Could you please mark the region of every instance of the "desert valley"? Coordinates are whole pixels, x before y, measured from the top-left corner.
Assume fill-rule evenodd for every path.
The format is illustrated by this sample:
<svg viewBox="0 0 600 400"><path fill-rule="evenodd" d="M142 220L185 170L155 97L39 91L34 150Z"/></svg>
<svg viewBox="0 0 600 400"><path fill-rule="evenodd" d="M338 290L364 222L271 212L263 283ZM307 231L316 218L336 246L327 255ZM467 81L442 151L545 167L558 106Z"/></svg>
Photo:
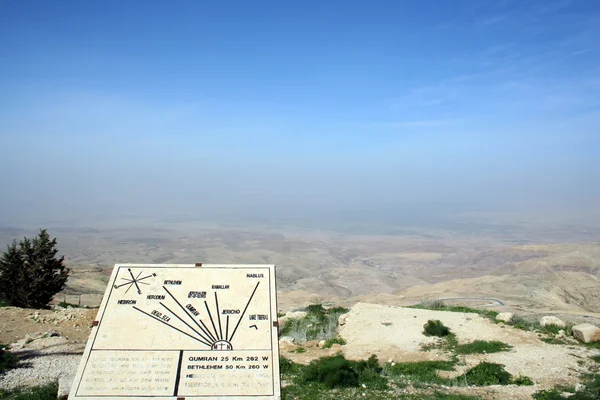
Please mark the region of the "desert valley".
<svg viewBox="0 0 600 400"><path fill-rule="evenodd" d="M282 375L285 399L337 398L442 398L525 399L556 387L581 387L584 375L598 368L586 357L599 358L600 350L579 346L570 329L580 324L600 325L600 232L590 220L584 228L553 223L505 224L463 222L446 227L404 227L391 230L368 230L368 235L342 229L319 230L304 227L255 225L239 226L172 221L134 222L90 227L57 225L51 228L72 271L65 289L54 298L55 309L38 311L8 307L0 308L0 343L12 343L11 349L33 368L17 368L0 377L0 382L6 389L71 379L115 263L179 264L199 263L276 264L277 296L280 319L280 350L282 358L297 366ZM383 392L363 383L365 392L327 391L298 383L304 366L337 354L356 361L374 355L384 364L383 377L391 380ZM534 386L480 384L467 381L470 369L487 361L503 366L514 377L526 376ZM315 319L304 311L320 304L325 310L322 318L328 319L328 310L346 310L347 314L334 313L320 335L307 334ZM394 366L413 364L452 369L417 378L404 372L395 379ZM453 339L432 339L422 335L423 324L434 318L450 328ZM505 353L460 355L460 347L476 343L503 343ZM1 228L0 243L36 234L34 229ZM564 328L540 325L539 320L547 317L557 318ZM503 315L515 315L514 320L495 320ZM440 367L449 357L455 365Z"/></svg>

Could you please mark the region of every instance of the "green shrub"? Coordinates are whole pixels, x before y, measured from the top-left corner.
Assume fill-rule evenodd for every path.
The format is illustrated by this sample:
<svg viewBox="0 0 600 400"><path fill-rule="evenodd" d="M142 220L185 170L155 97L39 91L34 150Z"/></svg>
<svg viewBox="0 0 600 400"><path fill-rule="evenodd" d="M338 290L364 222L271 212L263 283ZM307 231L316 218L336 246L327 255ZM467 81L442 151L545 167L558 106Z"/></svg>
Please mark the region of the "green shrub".
<svg viewBox="0 0 600 400"><path fill-rule="evenodd" d="M542 326L540 325L538 329L543 333L552 335L556 335L562 330L564 331L566 336L568 336L572 335L572 326L568 325L564 327L559 326L554 324L547 324L549 325Z"/></svg>
<svg viewBox="0 0 600 400"><path fill-rule="evenodd" d="M456 384L455 380L441 378L436 372L440 370L453 370L454 362L438 361L392 364L388 363L382 368L376 356L371 356L368 360L354 361L345 360L342 355L332 357L327 357L314 361L307 366L298 365L290 362L285 363L300 372L296 375L289 374L285 377L287 384L282 389L282 399L323 400L331 400L365 398L373 400L388 400L400 398L414 400L483 400L479 397L459 394L454 394L432 388L429 384ZM399 394L396 390L407 387L411 383L417 388L425 389L416 392ZM388 376L392 384L388 384ZM352 377L357 377L356 383Z"/></svg>
<svg viewBox="0 0 600 400"><path fill-rule="evenodd" d="M384 376L378 373L373 370L368 369L359 374L359 384L364 386L369 389L381 390L385 390L389 387L388 379Z"/></svg>
<svg viewBox="0 0 600 400"><path fill-rule="evenodd" d="M315 305L310 305L305 309L307 313L306 317L289 319L284 327L280 332L280 336L288 336L293 337L297 343L313 340L328 340L337 337L338 321L340 315L349 311L345 308L339 307L328 309L323 308L319 303Z"/></svg>
<svg viewBox="0 0 600 400"><path fill-rule="evenodd" d="M537 320L535 321L530 321L520 315L514 315L510 322L508 323L511 325L515 328L523 330L531 331L542 328L541 327L541 326Z"/></svg>
<svg viewBox="0 0 600 400"><path fill-rule="evenodd" d="M4 372L15 367L20 359L5 348L8 346L4 345L0 345L0 373Z"/></svg>
<svg viewBox="0 0 600 400"><path fill-rule="evenodd" d="M572 393L576 393L575 386L559 384L553 388L561 392Z"/></svg>
<svg viewBox="0 0 600 400"><path fill-rule="evenodd" d="M359 379L359 384L364 384L367 388L383 390L387 389L388 385L388 381L386 377L382 376L383 368L380 364L376 356L372 355L368 360L355 361L351 361L351 364L354 370L358 373Z"/></svg>
<svg viewBox="0 0 600 400"><path fill-rule="evenodd" d="M596 349L600 350L600 341L594 341L596 342L584 343L579 343L586 347L594 349Z"/></svg>
<svg viewBox="0 0 600 400"><path fill-rule="evenodd" d="M449 392L433 391L435 392L430 392L423 394L408 395L405 399L416 400L482 400L480 397L460 394L448 393ZM403 399L406 397L401 397Z"/></svg>
<svg viewBox="0 0 600 400"><path fill-rule="evenodd" d="M532 379L526 376L520 375L519 376L514 379L513 379L512 383L518 386L530 386L534 385L534 383Z"/></svg>
<svg viewBox="0 0 600 400"><path fill-rule="evenodd" d="M324 315L326 311L321 304L313 304L315 305L310 305L305 308L305 311L309 314L320 315Z"/></svg>
<svg viewBox="0 0 600 400"><path fill-rule="evenodd" d="M533 398L539 400L560 400L568 398L570 400L593 400L600 399L600 374L585 374L582 381L584 386L582 390L578 391L570 390L565 390L568 388L562 388L558 386L552 389L539 391L533 394ZM572 393L567 396L565 396L561 393L568 391Z"/></svg>
<svg viewBox="0 0 600 400"><path fill-rule="evenodd" d="M289 352L293 353L300 354L302 353L305 353L307 350L301 347L299 347L295 349Z"/></svg>
<svg viewBox="0 0 600 400"><path fill-rule="evenodd" d="M372 355L368 360L352 361L354 367L360 376L363 372L367 370L371 370L379 374L383 371L383 367L379 363L378 359L376 355Z"/></svg>
<svg viewBox="0 0 600 400"><path fill-rule="evenodd" d="M544 326L540 326L539 330L543 333L550 334L558 334L559 331L563 329L563 328L557 325L553 324L548 324Z"/></svg>
<svg viewBox="0 0 600 400"><path fill-rule="evenodd" d="M562 396L561 392L555 389L550 389L548 390L542 390L537 392L532 395L533 399L540 400L562 400L566 398Z"/></svg>
<svg viewBox="0 0 600 400"><path fill-rule="evenodd" d="M347 313L350 311L348 308L340 307L334 307L326 310L326 313L333 314L337 314L339 315Z"/></svg>
<svg viewBox="0 0 600 400"><path fill-rule="evenodd" d="M279 364L280 372L282 375L286 375L295 374L299 372L300 366L292 361L280 355L279 360Z"/></svg>
<svg viewBox="0 0 600 400"><path fill-rule="evenodd" d="M307 341L319 339L319 335L322 331L319 327L315 327L315 328L308 329L306 332L306 339Z"/></svg>
<svg viewBox="0 0 600 400"><path fill-rule="evenodd" d="M559 326L554 324L550 324L542 326L537 319L529 320L520 315L516 315L510 320L509 324L518 329L529 331L538 331L545 334L554 336L558 334L560 330L564 330L566 336L572 336L572 326L568 325L564 327Z"/></svg>
<svg viewBox="0 0 600 400"><path fill-rule="evenodd" d="M442 311L457 312L466 313L474 313L494 321L499 312L483 309L478 309L462 306L448 306L444 304L442 300L434 300L432 301L426 301L416 305L410 307L410 308L423 309L437 310Z"/></svg>
<svg viewBox="0 0 600 400"><path fill-rule="evenodd" d="M493 353L505 351L508 351L513 347L505 343L498 341L486 341L478 340L473 342L465 344L455 346L454 351L458 354L474 354Z"/></svg>
<svg viewBox="0 0 600 400"><path fill-rule="evenodd" d="M600 363L600 355L594 355L596 356L592 356L589 358L597 363Z"/></svg>
<svg viewBox="0 0 600 400"><path fill-rule="evenodd" d="M582 382L584 385L584 389L580 391L574 393L569 399L576 400L585 400L600 399L600 372L595 374L585 374Z"/></svg>
<svg viewBox="0 0 600 400"><path fill-rule="evenodd" d="M4 300L13 306L25 308L46 308L56 293L60 292L64 287L71 269L64 267L64 257L57 257L58 251L56 247L57 242L55 238L51 239L46 230L40 230L39 234L32 239L26 238L18 242L14 240L12 244L7 247L7 251L0 255L0 293Z"/></svg>
<svg viewBox="0 0 600 400"><path fill-rule="evenodd" d="M76 308L86 308L78 304L70 303L63 301L58 303L57 302L57 306L64 308L69 308L67 307Z"/></svg>
<svg viewBox="0 0 600 400"><path fill-rule="evenodd" d="M324 346L324 348L330 348L335 344L343 345L347 344L346 340L340 337L338 337L331 339L327 340Z"/></svg>
<svg viewBox="0 0 600 400"><path fill-rule="evenodd" d="M418 308L436 310L444 309L446 306L443 300L439 299L424 299L422 302L415 306L413 307Z"/></svg>
<svg viewBox="0 0 600 400"><path fill-rule="evenodd" d="M424 326L424 330L423 334L427 336L433 336L442 337L446 336L450 334L450 330L448 327L444 326L442 322L438 320L429 320Z"/></svg>
<svg viewBox="0 0 600 400"><path fill-rule="evenodd" d="M502 364L498 364L485 362L481 362L481 363L467 371L465 375L465 378L468 384L477 386L500 385L508 385L511 381L512 375L504 370L504 366Z"/></svg>
<svg viewBox="0 0 600 400"><path fill-rule="evenodd" d="M476 309L468 307L462 306L448 306L444 308L444 311L458 312L467 313L474 313L489 319L495 322L497 315L500 314L496 311L484 309Z"/></svg>
<svg viewBox="0 0 600 400"><path fill-rule="evenodd" d="M552 337L547 337L549 338L540 338L540 340L544 342L550 344L552 344L563 345L568 343L564 340Z"/></svg>
<svg viewBox="0 0 600 400"><path fill-rule="evenodd" d="M317 382L324 384L327 388L346 387L356 387L359 385L358 374L352 367L351 362L347 360L341 355L330 357L325 357L311 362L304 370L301 380L306 383Z"/></svg>
<svg viewBox="0 0 600 400"><path fill-rule="evenodd" d="M354 361L346 360L342 354L330 357L324 357L314 361L304 368L300 377L300 382L306 384L317 383L322 384L328 388L358 387L360 385L364 385L367 389L382 390L388 388L388 379L382 375L383 368L379 364L377 357L373 355L368 360Z"/></svg>
<svg viewBox="0 0 600 400"><path fill-rule="evenodd" d="M6 390L0 389L0 398L7 400L56 400L57 396L58 386L57 382L47 384L28 388L18 388L10 390Z"/></svg>
<svg viewBox="0 0 600 400"><path fill-rule="evenodd" d="M454 370L455 361L422 361L420 362L410 362L391 364L386 365L386 373L391 376L404 377L412 381L435 384L445 384L451 381L447 379L440 377L437 372L441 370L446 371L450 371Z"/></svg>

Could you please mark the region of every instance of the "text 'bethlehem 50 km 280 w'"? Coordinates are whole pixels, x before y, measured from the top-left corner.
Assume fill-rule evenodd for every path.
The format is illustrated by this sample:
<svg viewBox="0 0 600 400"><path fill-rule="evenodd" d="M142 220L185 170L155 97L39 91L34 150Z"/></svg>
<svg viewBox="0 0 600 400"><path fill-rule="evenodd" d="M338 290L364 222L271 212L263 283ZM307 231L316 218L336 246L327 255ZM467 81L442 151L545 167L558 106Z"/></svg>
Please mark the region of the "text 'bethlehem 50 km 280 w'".
<svg viewBox="0 0 600 400"><path fill-rule="evenodd" d="M68 399L128 399L143 398L168 399L190 397L235 399L250 396L255 399L280 399L277 333L277 313L274 265L167 265L117 264L114 269Z"/></svg>

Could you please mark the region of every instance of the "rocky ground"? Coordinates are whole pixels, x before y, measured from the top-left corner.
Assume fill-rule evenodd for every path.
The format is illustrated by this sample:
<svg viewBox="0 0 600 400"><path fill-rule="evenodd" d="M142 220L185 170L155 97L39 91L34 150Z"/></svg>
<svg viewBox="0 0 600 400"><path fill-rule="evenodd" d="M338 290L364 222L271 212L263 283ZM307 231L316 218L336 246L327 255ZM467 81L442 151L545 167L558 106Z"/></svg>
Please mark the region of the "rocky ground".
<svg viewBox="0 0 600 400"><path fill-rule="evenodd" d="M491 354L475 354L462 356L455 370L444 376L450 378L461 376L464 372L482 362L503 364L508 372L515 376L523 375L532 378L533 386L494 386L479 388L452 388L453 392L477 395L487 399L531 399L532 394L543 389L550 389L557 386L576 387L582 375L597 367L595 362L590 360L590 356L599 355L600 351L580 344L574 338L562 336L565 345L549 344L541 340L545 335L536 332L521 330L504 323L490 320L477 314L428 310L363 303L357 303L348 313L340 318L340 336L347 342L344 346L335 344L330 348L322 348L323 342L312 341L301 344L285 339L280 341L280 354L297 363L306 364L317 358L342 352L348 359L361 360L375 354L379 360L394 363L422 361L449 360L449 352L439 349L425 351L424 346L436 345L440 338L423 336L423 326L430 320L439 320L454 333L459 344L470 343L477 340L501 342L513 347L509 350Z"/></svg>
<svg viewBox="0 0 600 400"><path fill-rule="evenodd" d="M18 367L0 375L0 388L9 389L19 386L31 386L54 381L62 377L74 374L81 358L90 330L91 324L97 313L97 309L72 308L61 308L53 310L40 310L22 309L14 307L2 307L0 311L0 344L10 344L10 351L21 359Z"/></svg>
<svg viewBox="0 0 600 400"><path fill-rule="evenodd" d="M85 344L89 335L91 324L98 311L97 309L77 308L68 308L56 307L55 309L43 310L22 309L15 307L2 307L0 310L0 343L6 344L10 344L26 338L27 335L34 336L41 333L52 332L56 332L62 337L66 338L72 343L81 343Z"/></svg>
<svg viewBox="0 0 600 400"><path fill-rule="evenodd" d="M435 344L439 339L423 336L423 325L430 319L440 320L453 331L459 343L467 343L476 340L500 341L513 347L510 351L488 354L466 355L453 373L457 375L482 361L504 364L507 371L514 375L526 375L533 379L535 386L494 386L482 388L455 388L451 390L494 399L529 399L535 391L560 385L577 386L581 375L589 370L588 360L590 356L600 354L600 350L579 345L574 339L567 338L564 345L548 344L542 341L539 333L523 331L502 323L497 323L476 314L428 310L359 303L341 318L339 332L346 344L335 344L330 348L323 348L323 343L313 341L300 344L284 339L280 341L280 354L295 362L306 364L315 359L341 352L349 359L365 359L374 353L382 361L399 362L447 359L448 355L441 349L425 351L422 346ZM74 374L80 361L97 309L61 308L50 310L31 310L6 307L0 309L0 343L11 344L10 350L22 360L17 367L0 376L0 388L7 389L19 386L30 386L57 380ZM296 351L302 346L303 352Z"/></svg>

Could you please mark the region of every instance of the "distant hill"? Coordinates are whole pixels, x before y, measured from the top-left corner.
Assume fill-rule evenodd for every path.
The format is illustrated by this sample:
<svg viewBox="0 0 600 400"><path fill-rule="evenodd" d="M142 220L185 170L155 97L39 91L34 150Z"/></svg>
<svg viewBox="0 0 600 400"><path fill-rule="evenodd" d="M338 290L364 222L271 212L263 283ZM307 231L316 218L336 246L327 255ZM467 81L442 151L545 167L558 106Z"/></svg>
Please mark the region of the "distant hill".
<svg viewBox="0 0 600 400"><path fill-rule="evenodd" d="M402 296L405 301L409 299L440 298L460 298L467 297L486 298L490 297L502 299L510 305L532 310L550 310L569 312L597 312L600 308L600 277L581 272L565 271L531 275L504 275L452 280L430 285L417 286L402 290L396 293L397 296Z"/></svg>

